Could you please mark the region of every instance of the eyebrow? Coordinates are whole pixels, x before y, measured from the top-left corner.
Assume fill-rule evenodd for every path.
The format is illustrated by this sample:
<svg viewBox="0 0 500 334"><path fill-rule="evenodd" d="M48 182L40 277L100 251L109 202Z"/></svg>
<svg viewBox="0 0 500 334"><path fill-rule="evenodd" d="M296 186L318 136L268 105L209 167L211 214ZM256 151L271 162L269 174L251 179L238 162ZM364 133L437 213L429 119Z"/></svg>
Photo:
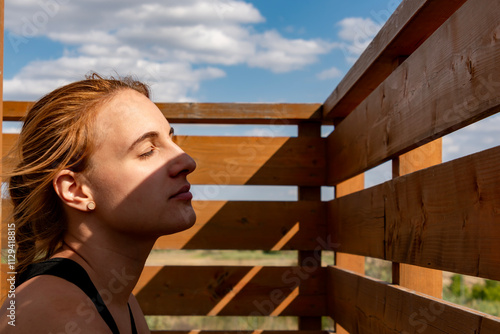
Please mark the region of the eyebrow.
<svg viewBox="0 0 500 334"><path fill-rule="evenodd" d="M159 133L155 131L149 131L151 132L147 132L142 135L133 142L129 148L128 151L132 151L138 144L146 140L153 139L155 139L159 137Z"/></svg>
<svg viewBox="0 0 500 334"><path fill-rule="evenodd" d="M175 132L173 127L171 127L169 132L169 136L171 137L174 136L174 132Z"/></svg>

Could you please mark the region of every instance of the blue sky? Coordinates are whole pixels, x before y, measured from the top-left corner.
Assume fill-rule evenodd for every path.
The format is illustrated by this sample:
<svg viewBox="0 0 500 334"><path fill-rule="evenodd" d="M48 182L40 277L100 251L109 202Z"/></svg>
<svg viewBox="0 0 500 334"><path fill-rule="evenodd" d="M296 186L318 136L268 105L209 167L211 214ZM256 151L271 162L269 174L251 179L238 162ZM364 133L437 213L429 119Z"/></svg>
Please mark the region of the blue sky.
<svg viewBox="0 0 500 334"><path fill-rule="evenodd" d="M31 100L62 83L78 79L91 70L106 73L133 74L152 83L155 99L163 101L249 102L323 102L400 1L388 0L339 1L329 0L260 0L248 1L230 0L106 1L45 0L6 0L5 65L5 99Z"/></svg>
<svg viewBox="0 0 500 334"><path fill-rule="evenodd" d="M401 0L366 0L346 1L324 0L143 0L86 1L68 0L6 0L5 11L4 100L35 100L47 92L63 84L80 79L91 70L107 75L117 73L121 75L132 74L150 83L153 90L153 100L160 102L288 102L323 103L398 5ZM500 128L500 118L495 116L444 138L444 161L498 145L497 133ZM368 177L367 186L390 178L390 167L380 168ZM217 130L224 134L231 134L231 129L227 127ZM247 129L244 134L257 135L259 130ZM275 135L288 135L290 130L285 129Z"/></svg>

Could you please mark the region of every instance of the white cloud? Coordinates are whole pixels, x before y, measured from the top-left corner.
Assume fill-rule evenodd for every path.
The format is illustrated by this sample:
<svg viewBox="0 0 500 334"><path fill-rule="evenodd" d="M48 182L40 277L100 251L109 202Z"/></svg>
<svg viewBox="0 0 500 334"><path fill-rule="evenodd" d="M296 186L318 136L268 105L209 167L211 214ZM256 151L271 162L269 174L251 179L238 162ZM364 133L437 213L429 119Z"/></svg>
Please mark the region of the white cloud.
<svg viewBox="0 0 500 334"><path fill-rule="evenodd" d="M276 31L269 31L255 36L254 39L259 50L247 61L250 66L265 68L277 73L299 69L317 61L317 55L328 53L334 46L334 44L325 42L321 40L312 40L296 39L290 40L283 37Z"/></svg>
<svg viewBox="0 0 500 334"><path fill-rule="evenodd" d="M327 69L317 74L317 78L321 80L326 80L331 79L338 78L342 76L342 72L337 68L336 67L332 67L332 68Z"/></svg>
<svg viewBox="0 0 500 334"><path fill-rule="evenodd" d="M140 2L134 0L106 1L89 0L85 1L65 0L18 0L6 2L5 26L14 49L19 48L33 37L44 36L69 47L64 56L59 59L32 62L11 79L5 81L5 99L19 98L30 99L41 92L46 92L62 82L67 82L79 79L90 70L101 72L115 71L120 74L135 73L139 78L153 76L160 91L155 94L158 98L178 101L182 99L190 100L202 81L216 79L226 74L216 66L243 65L265 69L277 73L287 72L300 69L317 61L319 55L328 53L335 45L319 39L287 39L276 31L256 32L252 26L266 20L253 5L242 0L173 0L165 1L147 0ZM147 66L139 65L139 60L146 61ZM151 67L159 70L151 73Z"/></svg>
<svg viewBox="0 0 500 334"><path fill-rule="evenodd" d="M376 23L370 18L350 17L344 19L337 23L340 28L338 35L343 41L343 42L339 44L339 48L343 51L346 59L349 63L354 63L367 47L382 27L382 23Z"/></svg>
<svg viewBox="0 0 500 334"><path fill-rule="evenodd" d="M500 127L500 114L496 114L485 119L477 122L443 137L443 161L448 161L488 149L500 145L500 138L498 134Z"/></svg>
<svg viewBox="0 0 500 334"><path fill-rule="evenodd" d="M168 63L158 63L130 58L122 58L118 57L110 58L99 58L83 56L77 57L64 57L54 60L33 62L26 66L12 79L4 80L4 95L9 97L5 99L22 100L33 100L53 89L62 85L82 78L82 74L86 74L91 69L105 75L113 75L117 73L121 75L133 75L150 84L153 91L153 98L157 100L177 102L184 101L192 101L189 95L197 90L201 81L219 78L226 75L223 71L214 67L193 68L188 62Z"/></svg>

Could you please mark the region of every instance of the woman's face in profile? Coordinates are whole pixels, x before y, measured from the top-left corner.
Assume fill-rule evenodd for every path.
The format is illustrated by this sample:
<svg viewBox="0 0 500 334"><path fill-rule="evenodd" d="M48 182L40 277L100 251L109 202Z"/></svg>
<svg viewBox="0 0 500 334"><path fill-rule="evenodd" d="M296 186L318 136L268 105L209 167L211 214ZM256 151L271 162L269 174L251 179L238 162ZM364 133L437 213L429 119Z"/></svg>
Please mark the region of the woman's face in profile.
<svg viewBox="0 0 500 334"><path fill-rule="evenodd" d="M91 157L90 167L85 173L96 207L93 214L110 228L123 232L133 233L138 236L158 236L177 232L191 227L195 221L195 214L191 204L191 195L186 177L196 166L194 160L179 148L172 140L173 131L169 123L154 103L140 93L130 89L119 92L99 109L96 120L96 148Z"/></svg>

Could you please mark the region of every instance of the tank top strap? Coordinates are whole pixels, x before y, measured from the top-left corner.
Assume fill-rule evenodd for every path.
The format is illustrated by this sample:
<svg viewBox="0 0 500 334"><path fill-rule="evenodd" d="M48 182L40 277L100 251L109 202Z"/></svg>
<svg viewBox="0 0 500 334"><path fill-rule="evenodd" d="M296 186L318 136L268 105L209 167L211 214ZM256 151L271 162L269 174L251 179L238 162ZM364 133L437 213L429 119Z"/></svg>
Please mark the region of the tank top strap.
<svg viewBox="0 0 500 334"><path fill-rule="evenodd" d="M85 269L76 262L66 258L54 258L42 262L29 265L26 270L20 274L16 281L16 287L34 277L42 275L49 275L58 277L72 283L78 287L88 296L95 306L99 314L111 330L113 334L119 334L118 328L111 314L105 304L101 296L94 285ZM137 334L135 323L129 304L128 306L133 334Z"/></svg>

